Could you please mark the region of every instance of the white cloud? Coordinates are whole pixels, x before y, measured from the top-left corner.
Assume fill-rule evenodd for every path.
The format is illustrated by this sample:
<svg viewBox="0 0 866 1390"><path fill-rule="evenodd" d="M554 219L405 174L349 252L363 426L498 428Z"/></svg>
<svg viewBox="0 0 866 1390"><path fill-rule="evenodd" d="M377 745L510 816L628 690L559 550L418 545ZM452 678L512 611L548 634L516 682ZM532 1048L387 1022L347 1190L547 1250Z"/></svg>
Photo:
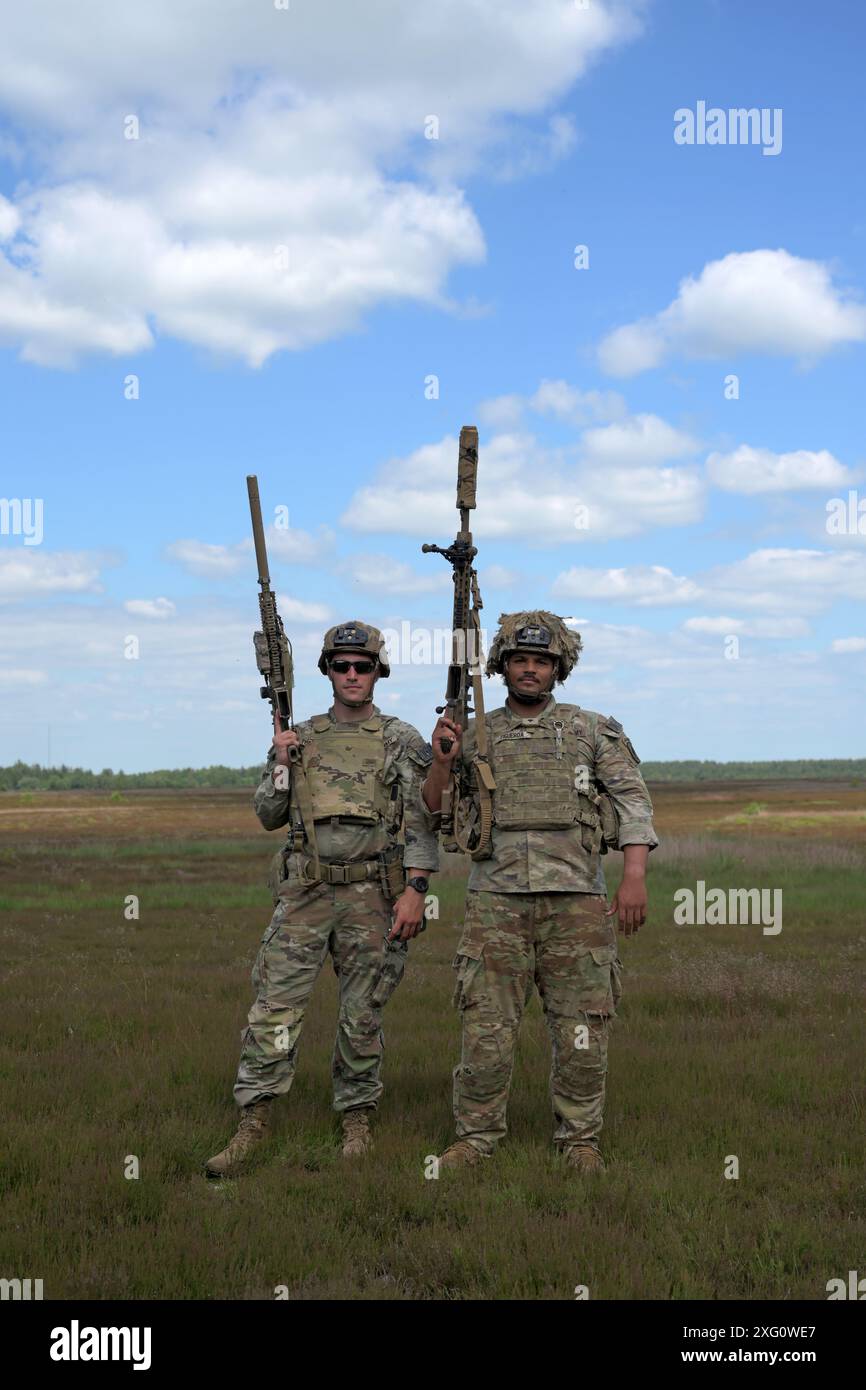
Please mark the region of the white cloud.
<svg viewBox="0 0 866 1390"><path fill-rule="evenodd" d="M518 394L505 394L483 401L478 407L477 414L481 423L498 430L506 430L519 428L522 422L526 402L526 398Z"/></svg>
<svg viewBox="0 0 866 1390"><path fill-rule="evenodd" d="M27 687L46 685L48 678L47 672L30 668L12 668L4 669L0 668L0 687L14 691L18 691L22 686Z"/></svg>
<svg viewBox="0 0 866 1390"><path fill-rule="evenodd" d="M728 491L754 495L760 493L815 488L824 488L846 484L854 480L854 476L828 451L799 450L781 454L743 444L729 454L711 453L706 460L707 476L714 485Z"/></svg>
<svg viewBox="0 0 866 1390"><path fill-rule="evenodd" d="M12 203L4 196L0 194L0 243L10 240L16 233L20 225L20 215Z"/></svg>
<svg viewBox="0 0 866 1390"><path fill-rule="evenodd" d="M543 415L550 415L575 425L582 425L592 421L616 420L627 416L627 408L624 398L616 391L582 390L562 379L544 379L533 395L507 394L482 401L478 408L478 415L482 422L491 428L506 430L519 428L527 412Z"/></svg>
<svg viewBox="0 0 866 1390"><path fill-rule="evenodd" d="M527 402L529 408L537 413L550 414L575 424L582 424L591 419L600 420L615 420L628 414L624 398L615 391L580 390L562 379L544 379L535 393Z"/></svg>
<svg viewBox="0 0 866 1390"><path fill-rule="evenodd" d="M363 554L353 556L341 566L341 572L355 585L370 592L394 594L419 594L435 592L445 589L450 583L450 571L440 559L436 568L432 562L428 571L419 573L408 564L397 560L386 554Z"/></svg>
<svg viewBox="0 0 866 1390"><path fill-rule="evenodd" d="M803 618L775 616L768 618L741 619L722 616L720 617L696 617L686 620L683 624L683 631L713 635L739 635L762 638L788 639L807 636L811 630L809 624Z"/></svg>
<svg viewBox="0 0 866 1390"><path fill-rule="evenodd" d="M268 528L266 532L266 542L269 558L283 563L309 566L322 562L328 558L335 544L335 534L331 528L321 525L316 536L299 529L276 527ZM251 547L252 541L243 542L245 548Z"/></svg>
<svg viewBox="0 0 866 1390"><path fill-rule="evenodd" d="M866 308L847 291L834 285L829 268L821 262L795 257L782 248L730 254L706 265L698 277L689 276L680 283L677 299L657 315L613 330L599 346L599 365L612 376L628 377L660 364L674 352L693 358L720 359L750 352L794 357L808 363L842 344L866 339Z"/></svg>
<svg viewBox="0 0 866 1390"><path fill-rule="evenodd" d="M248 561L249 544L245 542L232 546L207 543L192 539L183 539L165 546L166 556L190 573L204 578L219 578L234 574Z"/></svg>
<svg viewBox="0 0 866 1390"><path fill-rule="evenodd" d="M174 616L176 612L176 605L170 600L163 597L154 599L130 600L125 601L123 605L126 611L133 615L160 619Z"/></svg>
<svg viewBox="0 0 866 1390"><path fill-rule="evenodd" d="M857 653L866 651L866 637L849 637L832 640L831 651L835 653Z"/></svg>
<svg viewBox="0 0 866 1390"><path fill-rule="evenodd" d="M456 180L487 156L494 173L511 178L548 168L574 145L571 117L552 109L595 59L638 32L639 0L592 4L586 12L554 0L441 0L434 6L332 0L327 9L302 2L285 11L235 0L153 0L133 13L107 0L79 0L73 23L62 21L50 0L32 0L4 18L0 81L6 113L28 134L40 179L22 184L15 211L0 209L0 234L15 236L0 263L0 336L37 364L71 366L84 351L135 353L153 344L153 329L260 366L275 351L300 348L357 328L374 305L409 300L446 308L445 284L453 267L480 262L485 251L481 227ZM424 122L431 113L440 121L440 139L425 140Z"/></svg>
<svg viewBox="0 0 866 1390"><path fill-rule="evenodd" d="M678 460L697 443L654 416L640 416L622 423L588 431L569 451L548 449L528 432L500 433L481 443L478 479L478 510L473 516L473 535L486 541L515 536L529 546L627 536L654 527L688 524L701 516L705 487L695 467L665 467L665 448ZM341 524L356 531L409 534L440 542L456 529L453 492L435 480L453 477L459 444L448 436L436 444L422 446L409 455L383 464L374 482L358 490L341 518Z"/></svg>
<svg viewBox="0 0 866 1390"><path fill-rule="evenodd" d="M809 549L767 548L754 551L742 560L716 568L704 576L707 591L717 601L728 607L736 603L744 607L774 611L793 609L799 614L816 613L838 599L866 600L866 555L852 551L830 552Z"/></svg>
<svg viewBox="0 0 866 1390"><path fill-rule="evenodd" d="M39 595L62 593L100 593L103 587L99 580L101 569L119 563L119 556L109 552L49 552L23 547L12 552L0 553L0 599L19 598L26 599Z"/></svg>
<svg viewBox="0 0 866 1390"><path fill-rule="evenodd" d="M573 118L562 113L551 117L543 130L535 134L528 132L518 141L515 152L509 153L493 165L491 172L494 179L505 182L549 171L572 151L578 140L577 130Z"/></svg>
<svg viewBox="0 0 866 1390"><path fill-rule="evenodd" d="M282 594L277 596L277 608L286 625L296 622L313 623L325 626L329 625L332 620L332 611L327 605L304 601Z"/></svg>
<svg viewBox="0 0 866 1390"><path fill-rule="evenodd" d="M759 549L730 564L717 566L693 577L676 575L665 566L636 566L604 570L575 566L557 575L551 586L554 596L629 603L641 607L689 604L721 608L733 614L738 608L753 613L762 609L767 616L765 630L750 619L748 630L754 635L799 635L807 629L796 624L806 615L821 611L840 599L866 599L866 555L852 551L834 552L803 549ZM720 631L722 627L698 625L743 622L735 617L721 619L696 617L690 631ZM787 627L773 615L787 611L793 613ZM725 630L735 632L739 629L729 626Z"/></svg>
<svg viewBox="0 0 866 1390"><path fill-rule="evenodd" d="M550 588L556 597L575 597L635 604L639 606L670 605L693 603L701 597L701 587L688 577L677 576L667 567L653 565L599 570L586 567L573 567L557 576Z"/></svg>
<svg viewBox="0 0 866 1390"><path fill-rule="evenodd" d="M587 430L581 438L581 451L585 458L599 468L661 464L665 462L693 455L699 447L699 441L679 430L652 414L641 414L601 427Z"/></svg>
<svg viewBox="0 0 866 1390"><path fill-rule="evenodd" d="M190 573L201 577L217 579L237 573L245 569L254 572L255 564L252 539L246 538L233 545L208 543L193 539L184 539L168 544L165 548L165 555ZM275 562L308 566L316 564L328 556L334 544L334 532L326 526L320 527L318 537L302 530L272 526L266 528L265 534L269 563L272 569Z"/></svg>
<svg viewBox="0 0 866 1390"><path fill-rule="evenodd" d="M482 590L489 589L499 589L512 588L521 583L523 576L520 571L497 564L492 564L484 567L479 574L479 583Z"/></svg>

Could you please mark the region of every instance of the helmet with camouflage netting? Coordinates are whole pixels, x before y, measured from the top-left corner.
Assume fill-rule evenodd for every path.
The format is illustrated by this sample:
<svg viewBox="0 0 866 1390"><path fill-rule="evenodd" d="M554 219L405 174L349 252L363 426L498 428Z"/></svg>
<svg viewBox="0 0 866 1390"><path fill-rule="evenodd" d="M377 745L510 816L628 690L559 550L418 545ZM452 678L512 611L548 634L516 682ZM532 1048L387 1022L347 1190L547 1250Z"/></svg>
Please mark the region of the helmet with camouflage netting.
<svg viewBox="0 0 866 1390"><path fill-rule="evenodd" d="M570 630L561 618L544 609L500 615L498 629L491 646L486 666L487 675L504 674L504 664L507 657L518 651L553 657L557 664L558 672L556 679L560 683L564 682L577 663L583 643L579 634Z"/></svg>

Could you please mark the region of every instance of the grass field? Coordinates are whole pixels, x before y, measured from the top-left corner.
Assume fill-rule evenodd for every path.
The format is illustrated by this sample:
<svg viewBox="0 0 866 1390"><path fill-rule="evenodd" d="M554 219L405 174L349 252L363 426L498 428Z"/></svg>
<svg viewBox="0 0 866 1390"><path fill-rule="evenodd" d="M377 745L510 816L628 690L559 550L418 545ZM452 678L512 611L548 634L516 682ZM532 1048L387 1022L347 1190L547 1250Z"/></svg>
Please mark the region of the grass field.
<svg viewBox="0 0 866 1390"><path fill-rule="evenodd" d="M588 1183L557 1164L551 1148L547 1038L536 999L521 1032L506 1144L482 1170L425 1181L423 1161L451 1138L450 1083L459 1048L459 1023L449 1004L465 874L451 863L437 881L441 917L412 948L407 976L386 1012L385 1097L378 1116L375 1154L350 1168L340 1158L328 1076L336 1010L335 980L326 965L308 1014L294 1091L280 1102L275 1137L249 1174L231 1183L208 1183L200 1167L236 1127L231 1090L250 993L249 970L271 910L264 878L279 836L264 835L243 792L7 793L0 796L0 901L4 1138L0 1177L0 1277L43 1278L45 1298L268 1299L283 1285L293 1299L571 1299L578 1284L594 1299L824 1299L828 1279L866 1270L866 1156L863 1077L866 1054L866 795L861 787L823 782L652 787L663 846L651 857L650 920L638 937L620 941L625 993L612 1035L604 1147L609 1171ZM759 926L675 926L673 893L700 878L709 886L783 888L784 930L766 937ZM140 898L140 920L124 919L124 898ZM607 878L612 893L622 856L612 854ZM140 1160L139 1179L123 1176L129 1154ZM724 1178L728 1155L739 1158L739 1179Z"/></svg>

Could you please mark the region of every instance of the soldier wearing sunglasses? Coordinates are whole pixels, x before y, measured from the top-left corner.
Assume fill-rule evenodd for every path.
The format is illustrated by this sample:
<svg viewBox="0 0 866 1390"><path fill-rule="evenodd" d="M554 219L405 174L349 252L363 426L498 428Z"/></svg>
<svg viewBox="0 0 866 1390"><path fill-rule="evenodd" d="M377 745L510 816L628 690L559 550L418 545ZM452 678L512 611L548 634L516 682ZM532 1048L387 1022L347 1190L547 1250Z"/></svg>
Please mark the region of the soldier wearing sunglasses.
<svg viewBox="0 0 866 1390"><path fill-rule="evenodd" d="M291 1089L307 1002L328 953L339 980L340 1003L332 1067L334 1107L342 1118L344 1158L363 1155L372 1147L369 1120L382 1094L382 1010L402 978L409 940L423 929L427 875L438 868L437 837L426 827L419 790L432 761L432 751L412 725L381 712L372 701L376 680L391 676L380 630L357 620L328 630L318 665L333 687L333 702L328 712L299 723L294 730L276 730L265 770L254 799L255 811L266 830L288 826L288 841L275 857L272 879L275 910L259 950L252 976L257 995L248 1015L234 1095L242 1111L240 1126L227 1148L206 1163L209 1175L221 1178L235 1171L268 1133L273 1099ZM299 750L304 778L292 775L293 748Z"/></svg>

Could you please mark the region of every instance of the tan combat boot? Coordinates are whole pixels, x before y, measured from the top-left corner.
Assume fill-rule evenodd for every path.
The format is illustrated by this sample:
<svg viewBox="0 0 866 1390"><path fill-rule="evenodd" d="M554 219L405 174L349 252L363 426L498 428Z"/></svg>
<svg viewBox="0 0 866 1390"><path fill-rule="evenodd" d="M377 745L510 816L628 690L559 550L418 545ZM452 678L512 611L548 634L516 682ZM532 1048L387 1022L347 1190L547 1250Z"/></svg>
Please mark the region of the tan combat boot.
<svg viewBox="0 0 866 1390"><path fill-rule="evenodd" d="M372 1150L373 1142L369 1124L370 1108L357 1108L343 1112L342 1119L343 1140L342 1155L345 1159L363 1156Z"/></svg>
<svg viewBox="0 0 866 1390"><path fill-rule="evenodd" d="M273 1098L268 1096L242 1109L240 1123L236 1133L223 1151L208 1160L205 1166L208 1176L219 1178L231 1176L242 1167L249 1154L267 1137L271 1116L270 1109Z"/></svg>
<svg viewBox="0 0 866 1390"><path fill-rule="evenodd" d="M458 1168L475 1166L484 1161L485 1155L466 1140L457 1140L444 1151L438 1160L439 1168Z"/></svg>
<svg viewBox="0 0 866 1390"><path fill-rule="evenodd" d="M572 1168L583 1174L601 1173L605 1171L605 1164L601 1153L591 1145L586 1143L578 1143L568 1147L565 1152L566 1163Z"/></svg>

